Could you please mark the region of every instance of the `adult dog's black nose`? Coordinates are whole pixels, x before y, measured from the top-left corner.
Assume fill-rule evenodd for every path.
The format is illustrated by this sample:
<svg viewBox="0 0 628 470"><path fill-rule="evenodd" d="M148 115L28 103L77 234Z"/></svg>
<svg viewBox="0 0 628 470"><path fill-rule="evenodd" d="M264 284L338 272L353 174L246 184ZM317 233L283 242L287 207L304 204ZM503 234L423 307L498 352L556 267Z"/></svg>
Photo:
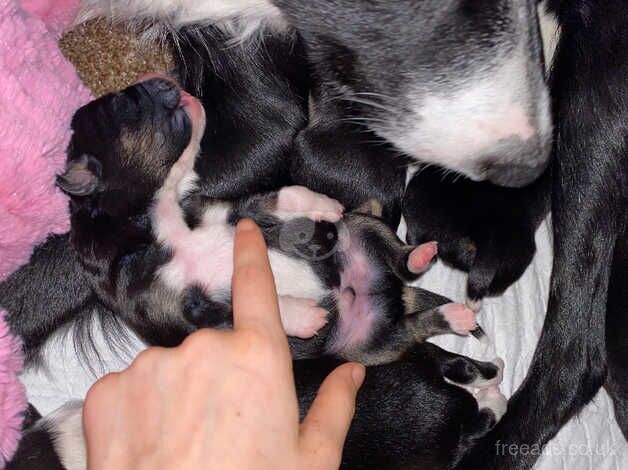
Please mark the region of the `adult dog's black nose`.
<svg viewBox="0 0 628 470"><path fill-rule="evenodd" d="M141 82L141 84L149 95L150 95L154 102L160 104L167 110L175 110L179 105L181 96L179 87L175 82L165 77L157 77Z"/></svg>

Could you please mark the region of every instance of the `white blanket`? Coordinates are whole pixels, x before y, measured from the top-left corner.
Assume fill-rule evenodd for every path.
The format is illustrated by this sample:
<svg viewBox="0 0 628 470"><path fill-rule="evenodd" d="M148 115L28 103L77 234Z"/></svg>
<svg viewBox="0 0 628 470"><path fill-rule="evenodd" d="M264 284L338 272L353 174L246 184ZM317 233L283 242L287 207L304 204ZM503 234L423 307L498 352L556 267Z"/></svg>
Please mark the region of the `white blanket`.
<svg viewBox="0 0 628 470"><path fill-rule="evenodd" d="M499 298L486 300L479 320L492 341L492 346L485 346L472 338L460 338L453 336L442 336L433 341L444 348L480 359L491 359L498 355L505 360L506 366L502 391L509 397L524 378L543 324L546 307L552 259L551 248L551 232L549 223L543 223L536 235L538 250L533 262L521 279ZM540 470L615 470L628 469L628 447L614 419L611 400L602 390L593 401L548 444L535 467ZM29 371L23 375L30 401L45 415L70 399L82 399L95 378L77 359L69 335L59 336L47 350L48 364L47 370ZM439 262L420 280L422 286L458 301L464 300L465 275L444 266ZM102 372L120 370L130 359L117 357L103 344L101 337L96 333L105 367ZM135 352L143 347L137 340L134 345ZM509 448L499 450L508 453Z"/></svg>

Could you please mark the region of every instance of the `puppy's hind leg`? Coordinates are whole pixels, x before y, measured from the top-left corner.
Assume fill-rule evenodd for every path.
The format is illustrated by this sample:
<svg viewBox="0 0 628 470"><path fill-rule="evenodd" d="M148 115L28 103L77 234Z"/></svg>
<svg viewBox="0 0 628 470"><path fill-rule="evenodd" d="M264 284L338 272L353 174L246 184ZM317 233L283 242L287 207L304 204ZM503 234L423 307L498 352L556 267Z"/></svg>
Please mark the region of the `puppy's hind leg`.
<svg viewBox="0 0 628 470"><path fill-rule="evenodd" d="M405 315L400 326L400 333L408 335L417 342L421 342L430 337L443 334L456 334L465 336L476 330L478 326L475 313L462 304L451 303L447 298L445 303L434 307L430 306L430 301L446 299L419 288L404 287L403 296ZM425 308L426 300L429 307ZM431 295L436 297L430 299Z"/></svg>
<svg viewBox="0 0 628 470"><path fill-rule="evenodd" d="M485 362L472 359L468 357L447 351L431 343L424 343L424 348L437 363L443 376L450 382L471 391L476 391L473 389L484 389L501 383L503 378L504 363L502 359L496 358L490 362Z"/></svg>
<svg viewBox="0 0 628 470"><path fill-rule="evenodd" d="M370 252L377 256L396 276L406 283L414 281L434 263L438 249L437 242L429 242L416 246L410 246L403 243L392 229L381 220L373 216L363 215L368 213L363 209L358 209L359 213L352 213L344 218L353 235L361 239Z"/></svg>
<svg viewBox="0 0 628 470"><path fill-rule="evenodd" d="M507 400L499 390L498 386L501 382L503 377L504 362L499 357L490 362L478 361L465 356L450 352L430 343L426 343L422 346L434 360L445 379L449 382L466 390L473 395L478 405L478 415L470 424L469 435L472 440L482 436L492 429L505 413L507 408Z"/></svg>

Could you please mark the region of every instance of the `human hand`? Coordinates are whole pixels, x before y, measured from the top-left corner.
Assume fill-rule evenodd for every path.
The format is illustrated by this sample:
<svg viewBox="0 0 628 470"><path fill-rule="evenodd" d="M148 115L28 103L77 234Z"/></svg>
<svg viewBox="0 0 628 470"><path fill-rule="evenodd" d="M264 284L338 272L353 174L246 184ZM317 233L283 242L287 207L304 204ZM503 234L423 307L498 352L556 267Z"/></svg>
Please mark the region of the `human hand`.
<svg viewBox="0 0 628 470"><path fill-rule="evenodd" d="M83 420L87 444L88 466L89 470L110 469L122 470L131 469L287 469L306 468L327 469L338 468L344 442L354 411L356 393L364 380L364 367L357 364L344 364L331 373L321 386L317 397L304 421L300 424L289 347L280 319L274 283L262 234L252 221L241 221L236 231L232 288L234 327L232 331L203 330L193 333L177 348L150 348L142 352L126 371L106 375L90 389L84 405Z"/></svg>

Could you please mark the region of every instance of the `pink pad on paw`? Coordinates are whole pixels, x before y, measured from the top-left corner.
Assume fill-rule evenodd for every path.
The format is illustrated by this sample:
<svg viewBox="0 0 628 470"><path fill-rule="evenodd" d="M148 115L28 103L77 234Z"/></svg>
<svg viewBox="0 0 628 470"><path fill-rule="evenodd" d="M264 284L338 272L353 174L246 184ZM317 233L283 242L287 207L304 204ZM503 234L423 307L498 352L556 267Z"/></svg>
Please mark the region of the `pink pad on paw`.
<svg viewBox="0 0 628 470"><path fill-rule="evenodd" d="M407 266L409 271L413 273L420 273L424 271L429 267L432 260L437 253L438 249L438 245L437 242L429 242L420 245L413 249L408 258Z"/></svg>
<svg viewBox="0 0 628 470"><path fill-rule="evenodd" d="M472 331L478 327L476 316L474 312L462 304L451 303L440 307L440 311L454 333L461 335L467 335Z"/></svg>
<svg viewBox="0 0 628 470"><path fill-rule="evenodd" d="M312 299L305 299L286 296L279 296L279 302L282 324L287 335L307 339L316 335L319 330L325 326L328 321L328 311L320 307L316 301Z"/></svg>
<svg viewBox="0 0 628 470"><path fill-rule="evenodd" d="M306 217L314 221L325 221L334 223L340 220L344 211L344 207L337 201L322 194L314 192L303 186L291 186L281 189L278 194L277 211L279 216Z"/></svg>

